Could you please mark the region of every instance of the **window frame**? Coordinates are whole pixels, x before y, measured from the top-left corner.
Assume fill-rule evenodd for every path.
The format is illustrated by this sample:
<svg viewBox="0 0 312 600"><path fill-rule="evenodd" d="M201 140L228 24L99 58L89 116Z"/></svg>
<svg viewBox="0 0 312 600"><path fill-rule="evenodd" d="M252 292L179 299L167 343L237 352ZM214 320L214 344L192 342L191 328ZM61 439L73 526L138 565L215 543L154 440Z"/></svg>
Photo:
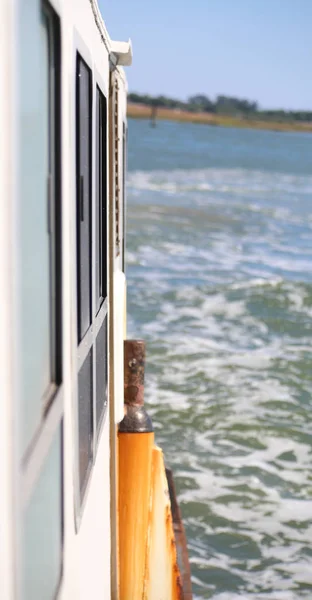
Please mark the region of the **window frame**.
<svg viewBox="0 0 312 600"><path fill-rule="evenodd" d="M108 350L106 355L107 373L106 388L107 396L103 403L103 408L100 418L97 423L96 372L96 361L97 355L96 348L98 335L106 319L106 347L108 348L108 216L109 205L108 184L108 92L105 93L106 86L88 50L75 31L74 58L75 69L77 65L79 56L90 70L91 79L92 102L91 152L92 193L90 197L91 215L91 234L90 238L91 250L91 323L83 338L79 342L78 329L76 325L76 388L75 397L76 443L75 476L75 523L76 533L79 530L87 498L102 431L106 420L108 405ZM97 89L105 100L105 121L106 137L103 141L105 148L105 158L106 172L103 184L103 208L105 216L106 238L106 247L102 246L103 272L105 266L106 284L106 297L101 297L100 307L97 302L96 293L97 289L96 256L97 198L96 200L97 186L96 162L97 158L97 120L96 116L97 106ZM92 350L92 395L90 409L92 416L92 456L85 476L82 494L80 487L79 454L80 443L79 438L79 404L78 375L88 355ZM74 117L73 126L76 133L76 152L79 141L77 135L77 110L76 95L77 91L75 86L74 108ZM77 187L77 158L75 158L74 167L74 175ZM78 289L76 284L75 298L77 303L77 295ZM78 245L76 240L75 248L76 258ZM77 311L76 323L78 323L78 302ZM75 202L77 220L77 202ZM79 266L76 261L76 271ZM74 81L77 77L75 70ZM76 281L79 273L76 273Z"/></svg>
<svg viewBox="0 0 312 600"><path fill-rule="evenodd" d="M55 598L59 591L63 576L64 530L63 440L64 436L63 418L64 414L63 359L63 329L62 306L63 280L62 211L62 160L61 149L62 143L61 76L62 63L61 48L61 20L53 5L47 0L41 0L38 4L42 16L46 19L47 27L49 59L49 87L48 92L49 110L48 136L49 148L48 152L47 201L47 229L50 236L49 249L49 301L51 344L51 381L41 398L42 402L41 418L30 442L23 453L20 465L20 485L21 499L20 506L23 513L30 503L38 482L43 471L58 430L60 435L60 495L61 519L60 528L61 538L59 578L55 586L54 592Z"/></svg>
<svg viewBox="0 0 312 600"><path fill-rule="evenodd" d="M112 167L113 171L114 197L114 216L115 230L114 234L115 238L114 240L115 248L115 258L122 257L122 230L123 226L122 222L121 205L121 198L122 190L120 186L120 162L119 158L120 154L120 143L119 104L118 105L119 97L119 82L117 77L114 82L113 90L112 92L114 97L113 102L114 109L113 120L113 145L114 163Z"/></svg>
<svg viewBox="0 0 312 600"><path fill-rule="evenodd" d="M94 171L95 179L95 194L93 206L94 216L94 227L97 228L98 208L99 208L102 220L102 228L100 232L101 243L98 256L99 266L102 276L101 282L103 287L99 289L101 295L97 298L96 294L97 290L97 273L94 274L94 305L93 322L95 325L94 348L94 400L93 404L94 424L94 461L95 463L96 453L107 411L108 403L108 256L109 252L108 245L108 216L109 204L108 181L108 94L104 94L104 86L98 73L95 67L94 71L95 107L95 120L94 143L96 147L98 139L97 123L97 102L98 96L102 103L102 141L102 151L99 155L99 162L97 162L97 152L94 153L95 159ZM106 380L106 388L101 413L99 419L97 417L97 375L96 371L97 359L97 340L103 326L106 327L106 338L105 342L106 350L105 356ZM96 195L99 176L101 183L100 190L99 207L97 205L97 200ZM94 252L97 253L96 235L94 241ZM95 270L97 262L96 257L93 260ZM102 166L102 174L97 170Z"/></svg>
<svg viewBox="0 0 312 600"><path fill-rule="evenodd" d="M77 292L77 326L78 344L82 341L91 326L93 313L92 308L93 291L92 278L92 254L93 234L94 234L92 221L93 207L93 183L92 172L94 155L93 150L93 79L92 70L78 51L77 53L75 71L76 75L75 96L76 105L75 109L76 119L76 220L77 237L76 250ZM86 124L88 131L88 137L86 148L88 155L88 181L84 183L81 167L81 162L82 148L80 144L81 139L80 134L81 120L80 122L81 97L80 76L79 71L81 65L87 74L88 88L88 114L86 118ZM84 240L88 246L88 289L87 293L88 307L84 306L86 299L82 289L82 283L83 277L81 277L83 264L81 254L81 248ZM84 308L89 313L88 317L89 323L86 329L82 331L83 324L82 323ZM81 224L85 219L88 215L87 232L81 232ZM85 190L87 190L88 206L85 206L84 197ZM86 240L84 238L86 234L88 236Z"/></svg>
<svg viewBox="0 0 312 600"><path fill-rule="evenodd" d="M126 237L126 183L127 161L127 155L128 133L128 129L127 124L125 120L123 120L122 125L122 180L122 213L123 211L122 220L122 269L125 274L125 259Z"/></svg>
<svg viewBox="0 0 312 600"><path fill-rule="evenodd" d="M96 226L96 232L95 249L98 254L95 261L96 269L95 300L97 313L99 311L103 302L107 297L107 290L108 286L107 275L107 260L103 260L103 251L107 247L108 235L107 220L108 198L108 170L107 149L108 115L107 98L103 93L97 81L95 87L96 92L95 97L96 106L95 125L96 148L95 159L95 214L99 219L99 227ZM99 169L100 164L105 165L105 172ZM102 135L98 138L99 128Z"/></svg>
<svg viewBox="0 0 312 600"><path fill-rule="evenodd" d="M48 389L51 393L43 395L42 412L40 423L29 445L23 454L22 461L24 472L25 486L29 487L27 483L27 473L29 468L32 472L31 463L42 463L40 459L48 447L56 429L62 418L63 410L63 371L62 367L63 361L62 334L62 231L61 172L61 135L62 131L61 112L61 40L60 21L59 17L47 0L42 0L41 9L49 21L49 37L53 32L54 57L58 65L53 64L54 84L49 91L49 96L53 93L54 122L52 127L49 119L50 126L53 132L53 146L49 145L49 156L54 153L54 161L53 185L49 187L48 211L50 226L50 232L54 234L50 246L50 327L52 334L54 354L54 363L53 368L55 381L51 382ZM40 457L32 457L39 445L41 449ZM51 279L55 280L51 286ZM54 297L54 306L51 305ZM52 428L49 423L50 419L51 421Z"/></svg>

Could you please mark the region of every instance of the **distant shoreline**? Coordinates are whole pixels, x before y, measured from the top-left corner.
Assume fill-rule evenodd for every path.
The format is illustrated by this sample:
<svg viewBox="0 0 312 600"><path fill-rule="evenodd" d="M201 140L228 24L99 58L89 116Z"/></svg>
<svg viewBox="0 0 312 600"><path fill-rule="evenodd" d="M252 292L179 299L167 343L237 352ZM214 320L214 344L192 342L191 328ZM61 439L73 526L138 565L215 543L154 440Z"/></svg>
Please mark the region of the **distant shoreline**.
<svg viewBox="0 0 312 600"><path fill-rule="evenodd" d="M156 120L167 120L203 124L215 126L246 128L258 129L276 131L284 131L305 132L312 133L312 123L300 123L295 121L289 122L275 122L258 120L255 118L245 119L247 118L230 117L203 112L194 113L179 109L163 108L157 108ZM128 102L127 109L127 113L128 117L139 119L151 119L151 107L143 104L137 104Z"/></svg>

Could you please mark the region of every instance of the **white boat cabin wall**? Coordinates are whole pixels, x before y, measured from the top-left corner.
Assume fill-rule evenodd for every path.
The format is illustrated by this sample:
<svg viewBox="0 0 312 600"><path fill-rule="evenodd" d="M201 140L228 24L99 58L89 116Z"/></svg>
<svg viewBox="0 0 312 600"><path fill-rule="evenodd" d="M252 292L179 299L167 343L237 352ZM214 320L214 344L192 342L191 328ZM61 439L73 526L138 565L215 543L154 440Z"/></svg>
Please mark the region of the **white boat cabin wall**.
<svg viewBox="0 0 312 600"><path fill-rule="evenodd" d="M95 0L4 0L0 5L1 40L0 77L3 86L0 96L0 313L1 325L0 348L1 365L0 382L0 472L1 478L0 597L6 600L95 599L117 598L116 463L116 423L123 418L123 347L125 306L124 231L127 84L121 65L131 64L131 44L110 41Z"/></svg>

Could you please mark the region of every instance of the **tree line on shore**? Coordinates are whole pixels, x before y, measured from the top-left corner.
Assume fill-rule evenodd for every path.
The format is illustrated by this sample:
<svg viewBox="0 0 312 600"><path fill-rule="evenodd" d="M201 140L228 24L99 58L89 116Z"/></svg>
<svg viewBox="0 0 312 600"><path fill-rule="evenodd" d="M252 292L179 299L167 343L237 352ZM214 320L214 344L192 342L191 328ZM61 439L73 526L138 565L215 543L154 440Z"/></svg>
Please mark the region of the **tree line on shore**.
<svg viewBox="0 0 312 600"><path fill-rule="evenodd" d="M203 112L239 118L269 120L280 122L294 121L307 122L312 122L312 111L287 111L282 109L276 110L261 110L256 102L228 96L220 95L213 101L203 94L199 94L189 97L186 102L164 96L165 95L156 96L134 93L129 93L128 98L129 102L143 104L155 109L160 108L165 108L183 110L194 113L199 112Z"/></svg>

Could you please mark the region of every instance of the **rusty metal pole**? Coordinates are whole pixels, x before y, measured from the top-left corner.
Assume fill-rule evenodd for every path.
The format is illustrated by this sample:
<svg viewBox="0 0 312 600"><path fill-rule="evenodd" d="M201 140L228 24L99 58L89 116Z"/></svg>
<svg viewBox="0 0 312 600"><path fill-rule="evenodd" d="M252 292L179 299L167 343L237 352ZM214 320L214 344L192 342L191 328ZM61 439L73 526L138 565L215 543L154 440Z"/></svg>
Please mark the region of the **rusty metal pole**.
<svg viewBox="0 0 312 600"><path fill-rule="evenodd" d="M125 340L124 345L124 390L125 416L119 427L119 432L128 433L148 433L153 432L153 428L152 423L144 407L144 384L145 362L145 342L142 340Z"/></svg>
<svg viewBox="0 0 312 600"><path fill-rule="evenodd" d="M118 439L119 447L119 553L120 579L120 600L142 600L146 573L146 555L152 471L152 451L154 443L154 436L152 423L144 407L145 342L141 340L124 340L124 374L125 416L119 427Z"/></svg>

